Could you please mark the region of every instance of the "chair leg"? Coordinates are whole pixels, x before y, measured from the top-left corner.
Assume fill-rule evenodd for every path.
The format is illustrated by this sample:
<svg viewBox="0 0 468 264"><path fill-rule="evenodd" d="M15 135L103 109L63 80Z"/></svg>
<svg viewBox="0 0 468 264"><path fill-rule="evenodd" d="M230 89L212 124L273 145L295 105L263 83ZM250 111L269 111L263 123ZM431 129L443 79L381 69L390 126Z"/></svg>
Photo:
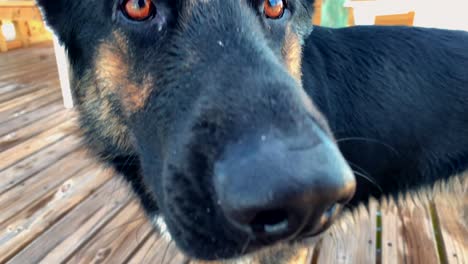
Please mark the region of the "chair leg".
<svg viewBox="0 0 468 264"><path fill-rule="evenodd" d="M73 101L73 97L71 89L69 71L69 64L67 55L65 50L63 46L61 46L56 36L54 36L53 39L56 59L59 76L60 83L62 94L64 106L67 108L73 108L74 103Z"/></svg>
<svg viewBox="0 0 468 264"><path fill-rule="evenodd" d="M17 34L17 38L20 42L21 41L23 47L28 47L30 43L29 42L30 35L27 21L13 21L14 26Z"/></svg>
<svg viewBox="0 0 468 264"><path fill-rule="evenodd" d="M4 52L8 51L8 47L7 42L4 35L3 34L1 30L0 29L0 48L0 52ZM0 22L0 28L1 29L2 23L1 19Z"/></svg>

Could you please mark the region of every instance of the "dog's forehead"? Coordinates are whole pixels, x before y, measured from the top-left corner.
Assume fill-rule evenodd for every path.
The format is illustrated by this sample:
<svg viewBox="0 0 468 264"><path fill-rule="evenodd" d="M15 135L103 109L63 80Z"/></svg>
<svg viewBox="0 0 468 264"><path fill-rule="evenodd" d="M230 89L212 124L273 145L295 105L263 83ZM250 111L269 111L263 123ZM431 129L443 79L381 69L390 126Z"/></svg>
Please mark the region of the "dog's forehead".
<svg viewBox="0 0 468 264"><path fill-rule="evenodd" d="M261 4L259 3L264 0L262 0L179 0L179 4L176 6L179 8L191 10L191 9L196 7L196 9L202 10L205 8L209 8L213 7L220 10L226 8L224 7L233 6L240 6L253 7L257 4Z"/></svg>
<svg viewBox="0 0 468 264"><path fill-rule="evenodd" d="M218 3L223 1L216 0L179 0L179 3L183 4L178 6L187 6L202 5L206 5ZM228 1L235 2L233 1L242 2L252 1L250 0L224 0L224 1Z"/></svg>
<svg viewBox="0 0 468 264"><path fill-rule="evenodd" d="M186 0L189 1L196 3L207 4L213 1L211 0Z"/></svg>
<svg viewBox="0 0 468 264"><path fill-rule="evenodd" d="M216 0L183 0L181 1L185 3L202 4L208 4L213 3L218 1ZM226 1L236 1L242 3L242 2L247 3L249 1L253 1L251 0L223 0Z"/></svg>

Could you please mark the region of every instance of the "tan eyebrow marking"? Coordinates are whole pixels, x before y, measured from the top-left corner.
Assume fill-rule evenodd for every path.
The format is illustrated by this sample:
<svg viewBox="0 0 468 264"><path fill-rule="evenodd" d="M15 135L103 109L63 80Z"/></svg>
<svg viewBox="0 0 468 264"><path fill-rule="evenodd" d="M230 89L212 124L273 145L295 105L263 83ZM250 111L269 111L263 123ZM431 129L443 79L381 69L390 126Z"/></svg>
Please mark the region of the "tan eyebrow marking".
<svg viewBox="0 0 468 264"><path fill-rule="evenodd" d="M286 30L285 38L282 49L282 55L284 59L287 68L289 72L296 80L300 82L302 77L301 65L302 61L302 47L299 38L296 33L292 31L290 25Z"/></svg>
<svg viewBox="0 0 468 264"><path fill-rule="evenodd" d="M110 43L106 42L102 43L98 49L98 52L95 69L96 74L96 78L101 85L101 93L117 95L127 115L135 112L143 108L152 90L152 78L149 76L144 76L142 84L136 83L131 81L131 73L129 69L128 45L124 36L116 32L115 31L114 36L115 42Z"/></svg>

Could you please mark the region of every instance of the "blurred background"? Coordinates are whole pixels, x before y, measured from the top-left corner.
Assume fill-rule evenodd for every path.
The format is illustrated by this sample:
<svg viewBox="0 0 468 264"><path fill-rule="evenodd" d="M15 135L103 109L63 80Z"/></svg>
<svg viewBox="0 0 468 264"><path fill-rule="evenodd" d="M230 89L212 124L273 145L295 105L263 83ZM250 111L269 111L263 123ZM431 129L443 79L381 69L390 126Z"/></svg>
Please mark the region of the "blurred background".
<svg viewBox="0 0 468 264"><path fill-rule="evenodd" d="M468 8L468 0L349 0L316 0L315 4L316 12L313 20L314 24L329 27L343 27L355 25L403 25L468 30L468 16L466 12ZM41 20L40 12L36 7L34 1L20 0L0 0L0 52L26 46L44 41L51 40L52 36Z"/></svg>
<svg viewBox="0 0 468 264"><path fill-rule="evenodd" d="M455 29L468 30L468 17L466 13L468 9L468 0L446 0L442 1L434 0L317 0L316 6L321 16L316 16L314 23L329 27L342 27L354 25L401 25Z"/></svg>

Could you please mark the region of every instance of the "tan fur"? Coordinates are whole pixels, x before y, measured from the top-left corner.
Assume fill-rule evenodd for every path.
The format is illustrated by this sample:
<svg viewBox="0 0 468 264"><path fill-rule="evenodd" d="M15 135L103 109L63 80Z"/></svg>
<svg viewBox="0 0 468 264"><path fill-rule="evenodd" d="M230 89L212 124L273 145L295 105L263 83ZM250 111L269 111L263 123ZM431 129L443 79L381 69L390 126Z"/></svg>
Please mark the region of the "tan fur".
<svg viewBox="0 0 468 264"><path fill-rule="evenodd" d="M282 54L287 68L290 74L299 82L301 82L302 76L301 66L302 58L302 47L299 38L296 33L292 30L290 26L287 26L285 38L282 48Z"/></svg>
<svg viewBox="0 0 468 264"><path fill-rule="evenodd" d="M77 85L84 94L79 97L80 103L81 113L87 117L87 119L92 120L92 124L82 126L83 129L93 134L96 133L100 135L100 137L108 139L113 144L125 151L129 151L131 149L128 129L121 116L116 113L116 106L113 105L111 101L111 96L105 93L105 89L101 89L103 84L101 83L88 73ZM98 142L93 142L99 145L104 143Z"/></svg>
<svg viewBox="0 0 468 264"><path fill-rule="evenodd" d="M152 78L148 76L143 77L135 76L144 79L142 84L131 82L128 60L128 49L125 37L121 34L116 32L113 37L100 44L96 56L94 67L88 71L76 84L76 89L78 94L79 106L88 120L92 120L92 124L84 125L83 128L92 134L97 133L103 138L107 139L122 150L128 152L132 149L130 141L130 134L125 120L128 116L144 107L152 89ZM99 145L101 142L93 142Z"/></svg>
<svg viewBox="0 0 468 264"><path fill-rule="evenodd" d="M109 43L105 42L99 46L95 68L96 78L103 81L107 82L105 93L116 93L118 89L122 86L126 84L128 76L128 66L126 62L126 51L121 49L114 43Z"/></svg>
<svg viewBox="0 0 468 264"><path fill-rule="evenodd" d="M149 96L152 90L152 80L150 77L146 77L143 84L138 87L133 84L129 84L123 87L123 88L120 92L122 103L125 109L129 112L136 112L144 107Z"/></svg>
<svg viewBox="0 0 468 264"><path fill-rule="evenodd" d="M148 76L144 78L144 82L141 84L134 83L130 81L130 75L128 65L128 48L124 37L118 33L114 33L115 43L105 43L100 45L96 66L97 79L104 80L109 84L105 88L109 90L105 92L113 93L118 95L125 112L128 115L137 111L143 108L152 90L152 78Z"/></svg>

